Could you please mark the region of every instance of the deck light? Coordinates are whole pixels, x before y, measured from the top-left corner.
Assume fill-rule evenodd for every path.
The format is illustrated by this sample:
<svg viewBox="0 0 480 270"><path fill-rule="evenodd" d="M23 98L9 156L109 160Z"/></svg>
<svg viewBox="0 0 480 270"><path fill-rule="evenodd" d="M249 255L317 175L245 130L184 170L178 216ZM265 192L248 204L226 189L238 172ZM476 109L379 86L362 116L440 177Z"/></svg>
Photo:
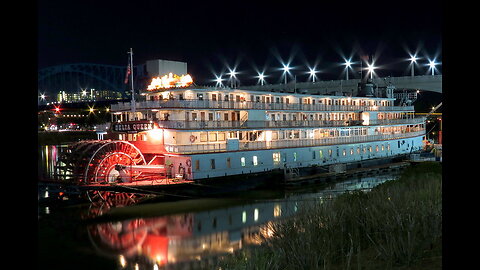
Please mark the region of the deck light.
<svg viewBox="0 0 480 270"><path fill-rule="evenodd" d="M370 79L374 79L373 78L374 69L378 68L374 66L373 61L372 64L367 64L367 69L370 74Z"/></svg>
<svg viewBox="0 0 480 270"><path fill-rule="evenodd" d="M346 71L346 80L349 80L349 68L351 68L352 62L351 62L349 58L349 60L345 59L345 63L343 64L347 67L345 67Z"/></svg>
<svg viewBox="0 0 480 270"><path fill-rule="evenodd" d="M287 84L287 72L288 74L290 69L291 69L287 63L287 65L283 64L283 67L285 79L285 84Z"/></svg>
<svg viewBox="0 0 480 270"><path fill-rule="evenodd" d="M259 78L259 83L260 81L261 85L264 85L265 81L265 77L266 77L263 72L261 73L259 73L258 76L255 76Z"/></svg>
<svg viewBox="0 0 480 270"><path fill-rule="evenodd" d="M430 70L431 68L432 74L431 74L433 77L434 73L434 72L436 68L435 66L439 64L440 63L435 62L435 58L434 60L429 60L429 65L428 63L429 69Z"/></svg>
<svg viewBox="0 0 480 270"><path fill-rule="evenodd" d="M220 86L224 85L222 83L223 79L220 77L223 75L217 76L215 74L216 80L215 78L216 84L216 86Z"/></svg>
<svg viewBox="0 0 480 270"><path fill-rule="evenodd" d="M414 74L414 67L417 62L415 62L421 58L416 57L416 55L410 55L409 61L410 59L411 63L411 75L413 78Z"/></svg>
<svg viewBox="0 0 480 270"><path fill-rule="evenodd" d="M235 75L239 73L234 70L236 69L231 70L231 69L228 70L231 72L226 74L230 75L231 85L232 89L234 86L234 82L236 78L236 76Z"/></svg>
<svg viewBox="0 0 480 270"><path fill-rule="evenodd" d="M311 78L312 76L312 82L315 82L316 74L318 71L314 69L316 68L311 69L313 68L309 68L309 73Z"/></svg>

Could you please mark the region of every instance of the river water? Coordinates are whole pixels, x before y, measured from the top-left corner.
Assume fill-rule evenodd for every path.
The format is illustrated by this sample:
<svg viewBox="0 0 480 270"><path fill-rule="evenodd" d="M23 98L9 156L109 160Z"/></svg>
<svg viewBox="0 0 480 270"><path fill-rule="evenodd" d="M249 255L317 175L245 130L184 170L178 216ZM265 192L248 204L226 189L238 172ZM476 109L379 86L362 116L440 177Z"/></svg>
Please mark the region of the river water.
<svg viewBox="0 0 480 270"><path fill-rule="evenodd" d="M38 203L38 267L44 269L206 269L222 254L232 253L249 245L259 244L259 236L268 237L271 232L268 226L282 219L294 216L299 211L312 203L331 199L342 193L360 189L366 191L383 182L397 179L399 174L387 174L370 177L354 178L332 184L306 188L294 191L276 190L258 190L210 198L190 198L179 200L158 200L154 197L135 197L114 201L98 201L94 203L64 199L58 202ZM41 146L39 150L39 178L51 176L57 159L57 154L62 146ZM46 196L42 190L38 197Z"/></svg>

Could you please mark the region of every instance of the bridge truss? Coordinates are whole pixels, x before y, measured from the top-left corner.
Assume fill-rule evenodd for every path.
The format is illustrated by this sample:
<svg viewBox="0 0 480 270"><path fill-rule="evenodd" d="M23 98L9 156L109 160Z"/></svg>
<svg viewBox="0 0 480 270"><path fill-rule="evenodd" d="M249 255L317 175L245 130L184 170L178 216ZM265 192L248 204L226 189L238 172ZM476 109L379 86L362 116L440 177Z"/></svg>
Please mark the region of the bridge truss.
<svg viewBox="0 0 480 270"><path fill-rule="evenodd" d="M38 71L38 88L39 92L46 92L55 94L60 91L71 92L79 92L83 89L110 90L123 93L129 88L129 84L124 84L127 66L121 66L107 65L86 63L69 64L59 65L44 68ZM138 89L145 84L146 76L145 65L138 65L133 67L134 79L134 88Z"/></svg>

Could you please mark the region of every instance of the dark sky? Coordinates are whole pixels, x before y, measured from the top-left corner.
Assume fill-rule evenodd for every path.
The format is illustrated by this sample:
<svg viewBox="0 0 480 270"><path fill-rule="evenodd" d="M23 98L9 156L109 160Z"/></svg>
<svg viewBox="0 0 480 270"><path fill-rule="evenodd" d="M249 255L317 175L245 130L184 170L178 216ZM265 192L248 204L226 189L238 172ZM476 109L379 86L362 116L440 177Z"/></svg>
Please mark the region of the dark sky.
<svg viewBox="0 0 480 270"><path fill-rule="evenodd" d="M409 74L407 49L412 51L419 50L419 56L437 57L437 61L441 62L443 6L440 1L299 1L295 0L287 1L152 1L68 0L38 0L38 68L55 65L81 62L117 65L127 65L127 52L131 46L134 51L134 65L153 59L164 59L188 62L189 72L198 83L206 83L223 70L236 64L242 84L255 83L255 69L267 68L267 82L276 84L281 78L281 72L273 69L281 67L279 58L286 62L291 57L290 65L295 67L300 80L305 80L308 75L303 75L309 65L317 64L317 68L323 72L318 75L324 79L337 79L342 77L341 54L352 55L354 62L362 54L376 55L376 65L383 67L377 71L380 76ZM417 73L426 74L427 68L421 66Z"/></svg>

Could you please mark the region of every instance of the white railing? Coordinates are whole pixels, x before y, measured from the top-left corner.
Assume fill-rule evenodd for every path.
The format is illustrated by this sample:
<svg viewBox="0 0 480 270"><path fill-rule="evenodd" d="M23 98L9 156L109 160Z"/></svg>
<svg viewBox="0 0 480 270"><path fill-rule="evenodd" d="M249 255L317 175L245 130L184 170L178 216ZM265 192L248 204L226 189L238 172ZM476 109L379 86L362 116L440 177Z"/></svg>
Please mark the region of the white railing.
<svg viewBox="0 0 480 270"><path fill-rule="evenodd" d="M425 130L422 130L413 132L392 134L367 135L346 137L329 137L317 139L301 139L287 140L269 141L247 142L241 142L239 145L239 150L258 150L282 148L297 147L308 147L330 145L336 145L356 143L363 143L375 141L381 141L415 137L425 135ZM223 152L227 151L227 143L216 143L214 144L203 144L181 145L165 145L167 152L186 154L200 153L217 152Z"/></svg>
<svg viewBox="0 0 480 270"><path fill-rule="evenodd" d="M335 127L358 126L363 125L360 120L354 120L350 121L342 120L306 120L298 121L300 120L272 121L178 121L158 121L157 122L161 128L186 130L191 129L253 129L258 128L262 129L267 128L280 128L303 127ZM425 117L415 117L417 118L403 119L387 119L369 120L369 125L385 125L408 124L416 124L425 123Z"/></svg>
<svg viewBox="0 0 480 270"><path fill-rule="evenodd" d="M288 103L267 103L244 101L240 102L228 101L198 100L158 100L156 101L140 101L136 103L136 108L139 109L221 109L244 110L283 110L306 111L323 111L327 112L332 111L414 111L414 106L364 106L342 105L309 104ZM131 108L129 102L124 103L112 104L111 107L112 112L123 111L129 111Z"/></svg>

